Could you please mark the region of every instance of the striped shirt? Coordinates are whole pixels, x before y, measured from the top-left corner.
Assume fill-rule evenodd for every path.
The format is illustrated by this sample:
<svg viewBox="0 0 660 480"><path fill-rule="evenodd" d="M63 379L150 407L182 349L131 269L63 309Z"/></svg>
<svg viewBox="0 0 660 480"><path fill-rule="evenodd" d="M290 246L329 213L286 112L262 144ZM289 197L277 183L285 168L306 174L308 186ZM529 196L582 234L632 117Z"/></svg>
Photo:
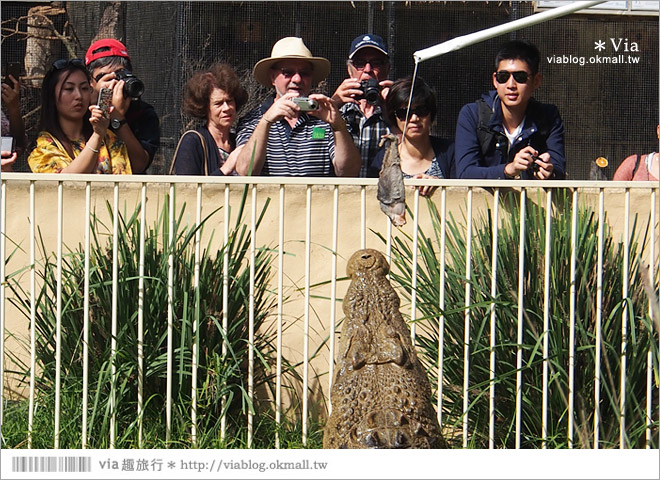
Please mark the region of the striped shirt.
<svg viewBox="0 0 660 480"><path fill-rule="evenodd" d="M293 129L284 119L271 124L268 138L265 163L260 176L316 176L320 177L335 176L334 166L335 150L334 134L331 125L315 117L301 113ZM237 129L237 147L246 144L252 135L259 121L263 115L273 103L273 98L253 110L240 120Z"/></svg>
<svg viewBox="0 0 660 480"><path fill-rule="evenodd" d="M360 152L362 162L359 177L368 177L368 171L374 159L380 148L379 143L382 136L389 133L390 131L383 117L381 108L377 107L372 115L368 118L365 117L357 104L351 103L347 103L340 108L340 113L346 122L348 131L351 135L356 146Z"/></svg>

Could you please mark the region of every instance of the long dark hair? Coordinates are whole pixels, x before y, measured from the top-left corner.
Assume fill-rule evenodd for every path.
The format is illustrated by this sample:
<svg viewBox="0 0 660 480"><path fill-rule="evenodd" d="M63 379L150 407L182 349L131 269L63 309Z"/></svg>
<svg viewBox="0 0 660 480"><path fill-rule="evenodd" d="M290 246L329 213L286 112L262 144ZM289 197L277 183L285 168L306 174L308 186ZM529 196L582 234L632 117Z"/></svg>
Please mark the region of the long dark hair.
<svg viewBox="0 0 660 480"><path fill-rule="evenodd" d="M71 156L73 156L73 152L71 142L63 132L59 120L59 116L57 110L56 87L60 79L64 78L63 82L76 71L80 71L84 73L88 80L91 81L91 77L81 60L77 59L67 61L65 60L59 60L55 62L51 68L46 74L43 81L41 94L42 100L39 127L39 131L47 131L61 142ZM88 110L82 119L83 123L83 135L87 141L93 133L93 129L89 121L90 113Z"/></svg>

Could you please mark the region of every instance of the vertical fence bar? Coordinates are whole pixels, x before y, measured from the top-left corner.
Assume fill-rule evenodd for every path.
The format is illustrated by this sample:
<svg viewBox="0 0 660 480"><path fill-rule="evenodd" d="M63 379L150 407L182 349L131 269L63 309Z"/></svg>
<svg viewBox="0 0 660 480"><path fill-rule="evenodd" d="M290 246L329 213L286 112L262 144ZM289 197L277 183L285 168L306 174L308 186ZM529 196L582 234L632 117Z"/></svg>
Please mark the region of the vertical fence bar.
<svg viewBox="0 0 660 480"><path fill-rule="evenodd" d="M336 289L337 267L338 231L338 186L335 184L333 192L333 222L332 227L333 231L332 240L332 251L331 276L330 307L329 350L329 379L328 392L331 391L334 375L334 360L335 344L336 322ZM328 408L329 416L332 412L332 405L330 396L328 394Z"/></svg>
<svg viewBox="0 0 660 480"><path fill-rule="evenodd" d="M285 186L280 184L279 215L278 242L278 271L277 316L277 333L276 386L276 425L279 426L281 422L282 394L282 362L283 306L283 286L284 256L284 230L285 208ZM276 448L280 448L279 429L276 429Z"/></svg>
<svg viewBox="0 0 660 480"><path fill-rule="evenodd" d="M568 430L567 437L569 450L573 448L574 428L574 402L575 394L574 390L575 368L575 322L576 300L576 267L577 245L578 198L578 193L577 189L573 189L572 193L571 220L571 242L570 265L570 287L569 310L568 377Z"/></svg>
<svg viewBox="0 0 660 480"><path fill-rule="evenodd" d="M89 352L89 306L90 284L89 280L90 272L90 256L91 252L90 248L91 238L91 184L87 181L85 189L86 196L85 203L85 223L84 246L84 294L83 317L83 377L82 400L82 449L87 447L88 430L87 425L88 410Z"/></svg>
<svg viewBox="0 0 660 480"><path fill-rule="evenodd" d="M619 406L620 410L619 415L620 424L619 449L625 448L625 433L626 422L625 411L626 403L625 399L626 393L626 370L627 360L626 356L627 338L628 308L623 308L622 315L621 331L622 339L621 337L620 366L621 370L620 375L620 401ZM627 188L625 192L624 223L624 237L623 241L624 245L623 271L622 286L622 299L627 299L629 287L629 252L630 246L629 242L630 200L630 189Z"/></svg>
<svg viewBox="0 0 660 480"><path fill-rule="evenodd" d="M652 435L653 411L652 407L653 391L653 352L650 348L647 354L647 384L646 407L646 449L652 448ZM658 237L656 230L655 207L656 209L655 191L651 191L650 218L650 223L652 231L649 253L649 284L655 289L655 252L656 240ZM649 317L653 319L653 313L654 307L652 303L654 299L649 299ZM660 431L659 433L659 445L660 443ZM660 415L660 404L658 407ZM655 334L660 334L657 330ZM660 384L658 387L660 394Z"/></svg>
<svg viewBox="0 0 660 480"><path fill-rule="evenodd" d="M138 389L137 398L138 402L137 406L138 416L138 448L142 448L143 444L144 388L144 302L145 298L144 283L145 257L146 233L146 185L144 182L141 187L140 230L139 246L138 297L138 324L137 328L138 342L137 349L138 371Z"/></svg>
<svg viewBox="0 0 660 480"><path fill-rule="evenodd" d="M548 400L549 378L549 330L550 314L549 310L550 302L550 273L551 253L552 205L552 189L548 189L546 199L546 225L544 271L544 302L543 325L543 379L542 408L542 447L544 450L547 446L548 428Z"/></svg>
<svg viewBox="0 0 660 480"><path fill-rule="evenodd" d="M191 441L193 446L197 447L197 373L199 358L199 333L200 311L200 294L199 285L200 269L201 239L201 230L202 186L198 183L197 190L196 224L195 243L194 284L194 293L195 295L192 328L192 338L193 342L192 347L191 384Z"/></svg>
<svg viewBox="0 0 660 480"><path fill-rule="evenodd" d="M496 313L495 302L491 302L490 309L490 352L489 375L489 449L495 449L495 377L496 355L495 350L497 338L496 337ZM491 279L491 298L496 298L497 290L498 245L499 225L499 196L500 192L498 188L494 191L492 222L493 227L492 240Z"/></svg>
<svg viewBox="0 0 660 480"><path fill-rule="evenodd" d="M419 216L419 189L415 187L414 194L414 209L413 232L412 270L411 295L411 308L410 319L411 337L413 348L415 344L416 325L417 303L417 282L418 260Z"/></svg>
<svg viewBox="0 0 660 480"><path fill-rule="evenodd" d="M440 273L439 296L439 307L440 313L438 329L438 372L437 415L439 425L442 427L443 382L444 370L444 316L445 304L446 262L445 252L446 246L446 216L447 194L447 188L443 186L441 189L441 219L440 254Z"/></svg>
<svg viewBox="0 0 660 480"><path fill-rule="evenodd" d="M174 294L174 259L175 237L174 224L175 220L175 189L174 184L170 184L169 211L169 235L168 276L168 303L167 326L167 355L166 378L166 442L170 443L171 433L172 407L172 370L173 354L172 350L173 338Z"/></svg>
<svg viewBox="0 0 660 480"><path fill-rule="evenodd" d="M62 259L63 227L63 186L62 181L58 182L57 201L58 213L57 220L58 224L57 229L57 274L56 281L57 285L56 290L56 365L55 406L54 431L54 448L58 450L60 436L59 432L60 418L61 368L61 328L62 306Z"/></svg>
<svg viewBox="0 0 660 480"><path fill-rule="evenodd" d="M29 396L28 427L28 448L32 448L32 436L34 417L35 390L36 376L36 326L35 322L36 318L36 245L35 236L36 232L35 191L35 181L30 181L30 210L29 214L30 222L29 232L30 238L29 242L30 244L30 373ZM6 216L6 211L4 210L5 202L3 197L2 205L3 209L2 215L3 223ZM4 268L4 254L0 256L2 260L2 268ZM3 309L2 316L4 319L4 295L3 298ZM83 448L85 448L85 435L83 435ZM0 367L1 372L4 379L4 370ZM2 240L4 243L4 225L3 230ZM4 286L4 274L2 277L2 283ZM4 332L3 327L0 331ZM87 412L84 408L83 412Z"/></svg>
<svg viewBox="0 0 660 480"><path fill-rule="evenodd" d="M256 256L256 235L257 185L253 183L252 188L251 221L250 267L249 312L249 336L248 371L248 399L249 403L248 418L248 430L247 434L248 444L248 448L252 448L254 423L254 361L255 351L254 344L255 334L254 330L255 310L255 284L256 270L255 266Z"/></svg>
<svg viewBox="0 0 660 480"><path fill-rule="evenodd" d="M466 242L467 248L465 262L466 274L465 297L464 332L464 373L463 396L463 440L462 444L463 448L467 448L468 441L469 399L470 336L470 320L471 288L471 261L472 239L472 212L473 190L470 186L468 190L468 200L466 216Z"/></svg>
<svg viewBox="0 0 660 480"><path fill-rule="evenodd" d="M600 370L601 364L601 327L603 310L602 306L603 288L602 280L603 274L603 248L604 226L604 190L602 187L599 192L598 241L597 282L596 326L595 351L594 393L594 424L593 449L599 449L600 406L600 390L601 374Z"/></svg>
<svg viewBox="0 0 660 480"><path fill-rule="evenodd" d="M366 231L367 227L366 222L366 186L361 186L361 223L360 227L361 235L360 249L366 249Z"/></svg>
<svg viewBox="0 0 660 480"><path fill-rule="evenodd" d="M117 353L118 289L118 250L119 202L119 197L118 193L119 187L119 183L114 183L113 192L113 237L112 246L113 250L112 255L112 302L111 325L111 396L110 401L111 405L110 432L110 448L115 448L116 434L116 399L117 377Z"/></svg>
<svg viewBox="0 0 660 480"><path fill-rule="evenodd" d="M304 364L303 367L303 393L302 432L302 439L303 445L307 445L308 413L309 406L308 402L309 374L309 345L310 283L310 267L311 245L311 209L312 195L311 186L307 185L306 208L305 254L305 293L303 347ZM364 194L365 191L363 187L362 191L363 197L363 212L365 203L366 205ZM363 222L362 231L364 236L366 225Z"/></svg>
<svg viewBox="0 0 660 480"><path fill-rule="evenodd" d="M230 195L229 184L225 184L225 188L223 234L223 271L222 314L222 330L223 328L222 354L223 360L227 357L228 351L227 337L228 327L228 306L229 284L229 231L230 209ZM226 415L222 414L221 419L220 438L223 443L226 438ZM226 394L223 394L221 400L221 411L225 412L225 407L227 399Z"/></svg>
<svg viewBox="0 0 660 480"><path fill-rule="evenodd" d="M520 197L520 226L519 239L518 292L517 343L516 378L516 409L515 432L515 448L520 449L521 426L522 414L522 375L523 353L522 349L523 341L524 298L524 267L525 241L526 189L522 187Z"/></svg>
<svg viewBox="0 0 660 480"><path fill-rule="evenodd" d="M4 417L4 349L5 327L5 289L6 281L5 274L6 234L6 182L1 182L1 200L0 209L2 214L0 220L0 427L3 423Z"/></svg>

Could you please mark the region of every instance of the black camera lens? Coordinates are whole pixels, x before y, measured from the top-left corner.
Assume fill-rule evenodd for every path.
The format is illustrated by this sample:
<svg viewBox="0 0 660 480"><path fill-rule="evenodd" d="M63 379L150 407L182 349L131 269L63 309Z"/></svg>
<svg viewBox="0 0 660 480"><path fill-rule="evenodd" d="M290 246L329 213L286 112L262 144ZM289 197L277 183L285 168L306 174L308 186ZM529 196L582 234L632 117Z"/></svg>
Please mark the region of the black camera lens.
<svg viewBox="0 0 660 480"><path fill-rule="evenodd" d="M124 94L129 97L134 98L139 98L144 92L144 83L133 74L133 73L126 70L121 70L114 73L118 81L119 80L124 80Z"/></svg>
<svg viewBox="0 0 660 480"><path fill-rule="evenodd" d="M381 87L376 79L369 79L361 82L360 88L363 92L362 96L355 98L359 100L363 98L371 105L378 105L380 101L380 95Z"/></svg>

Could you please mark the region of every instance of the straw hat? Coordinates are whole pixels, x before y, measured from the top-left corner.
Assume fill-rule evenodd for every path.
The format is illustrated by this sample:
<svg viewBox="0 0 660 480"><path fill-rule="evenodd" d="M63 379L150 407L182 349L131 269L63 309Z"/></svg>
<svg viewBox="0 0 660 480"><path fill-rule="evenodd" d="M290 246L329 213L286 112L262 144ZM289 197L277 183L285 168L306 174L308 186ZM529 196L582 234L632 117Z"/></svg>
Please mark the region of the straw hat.
<svg viewBox="0 0 660 480"><path fill-rule="evenodd" d="M320 57L314 57L311 52L305 45L300 37L285 37L274 44L270 57L261 60L255 64L253 71L255 79L261 84L268 87L272 86L270 71L271 67L276 63L285 59L301 59L307 61L312 64L313 70L312 83L315 84L325 79L330 71L330 63L327 59Z"/></svg>

